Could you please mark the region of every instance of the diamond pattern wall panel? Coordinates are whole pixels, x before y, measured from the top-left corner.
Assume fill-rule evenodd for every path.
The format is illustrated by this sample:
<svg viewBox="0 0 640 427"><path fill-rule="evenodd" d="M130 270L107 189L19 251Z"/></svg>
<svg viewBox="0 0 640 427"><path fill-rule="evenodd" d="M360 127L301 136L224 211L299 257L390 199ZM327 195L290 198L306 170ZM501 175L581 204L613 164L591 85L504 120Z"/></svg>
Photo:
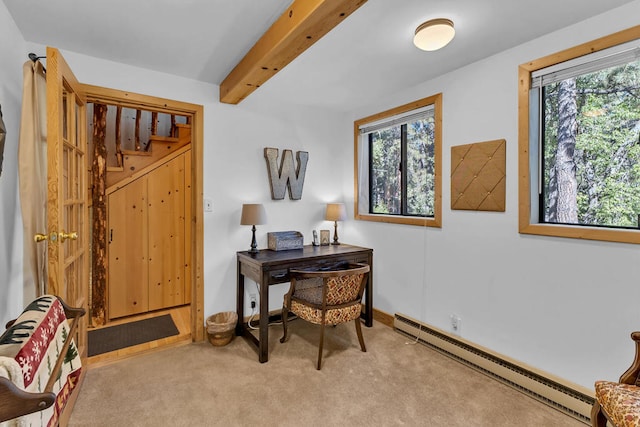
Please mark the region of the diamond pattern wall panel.
<svg viewBox="0 0 640 427"><path fill-rule="evenodd" d="M505 211L506 173L506 140L497 140L457 146L451 147L451 209L456 210Z"/></svg>

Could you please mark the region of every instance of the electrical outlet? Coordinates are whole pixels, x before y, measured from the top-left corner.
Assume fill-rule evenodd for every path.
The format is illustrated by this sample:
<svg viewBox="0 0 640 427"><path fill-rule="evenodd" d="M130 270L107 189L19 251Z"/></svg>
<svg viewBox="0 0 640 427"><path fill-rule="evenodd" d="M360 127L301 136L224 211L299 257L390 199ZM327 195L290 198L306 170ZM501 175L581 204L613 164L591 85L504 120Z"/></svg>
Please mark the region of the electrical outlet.
<svg viewBox="0 0 640 427"><path fill-rule="evenodd" d="M249 295L250 299L250 304L252 309L254 309L256 306L256 294L251 294Z"/></svg>
<svg viewBox="0 0 640 427"><path fill-rule="evenodd" d="M461 319L458 315L454 314L453 313L450 317L451 325L451 331L456 335L460 335L461 333L461 323L462 323Z"/></svg>

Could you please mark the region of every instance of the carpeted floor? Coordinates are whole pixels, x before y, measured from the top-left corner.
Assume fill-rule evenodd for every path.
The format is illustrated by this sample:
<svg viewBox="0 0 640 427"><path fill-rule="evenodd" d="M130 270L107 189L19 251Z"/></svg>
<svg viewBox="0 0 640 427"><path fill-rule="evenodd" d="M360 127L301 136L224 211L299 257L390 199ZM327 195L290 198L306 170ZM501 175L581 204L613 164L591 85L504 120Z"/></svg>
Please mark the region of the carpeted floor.
<svg viewBox="0 0 640 427"><path fill-rule="evenodd" d="M315 370L319 329L299 319L291 323L290 340L280 345L281 327L273 326L270 330L270 361L264 364L258 362L256 353L244 339L236 338L226 347L213 347L208 342L185 345L131 358L105 366L89 369L70 421L70 426L394 426L532 426L584 426L584 424L561 413L424 346L408 344L407 338L376 322L373 328L362 328L368 352L360 352L352 322L327 330L322 370Z"/></svg>

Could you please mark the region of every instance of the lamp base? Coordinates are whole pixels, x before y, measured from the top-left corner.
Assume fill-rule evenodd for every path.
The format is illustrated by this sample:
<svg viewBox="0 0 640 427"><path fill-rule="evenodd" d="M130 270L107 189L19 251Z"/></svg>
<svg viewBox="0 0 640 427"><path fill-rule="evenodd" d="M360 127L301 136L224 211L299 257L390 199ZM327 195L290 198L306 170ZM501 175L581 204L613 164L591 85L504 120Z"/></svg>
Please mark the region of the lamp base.
<svg viewBox="0 0 640 427"><path fill-rule="evenodd" d="M248 252L251 254L256 254L260 251L257 248L257 244L255 235L256 229L255 225L253 225L252 228L252 239L250 249Z"/></svg>
<svg viewBox="0 0 640 427"><path fill-rule="evenodd" d="M334 236L333 240L332 245L340 245L340 243L338 239L338 228L337 221L334 221Z"/></svg>

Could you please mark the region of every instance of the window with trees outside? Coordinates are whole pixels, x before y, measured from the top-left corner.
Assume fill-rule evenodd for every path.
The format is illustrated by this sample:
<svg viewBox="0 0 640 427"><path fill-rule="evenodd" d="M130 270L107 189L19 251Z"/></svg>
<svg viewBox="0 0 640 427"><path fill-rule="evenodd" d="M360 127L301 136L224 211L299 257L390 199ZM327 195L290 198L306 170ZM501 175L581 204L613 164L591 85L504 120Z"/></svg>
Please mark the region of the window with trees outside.
<svg viewBox="0 0 640 427"><path fill-rule="evenodd" d="M356 219L439 227L441 212L440 176L441 126L441 93L358 120L354 123L356 167Z"/></svg>
<svg viewBox="0 0 640 427"><path fill-rule="evenodd" d="M520 173L520 231L526 233L611 241L640 243L640 41L638 27L520 66L520 170L527 173Z"/></svg>

